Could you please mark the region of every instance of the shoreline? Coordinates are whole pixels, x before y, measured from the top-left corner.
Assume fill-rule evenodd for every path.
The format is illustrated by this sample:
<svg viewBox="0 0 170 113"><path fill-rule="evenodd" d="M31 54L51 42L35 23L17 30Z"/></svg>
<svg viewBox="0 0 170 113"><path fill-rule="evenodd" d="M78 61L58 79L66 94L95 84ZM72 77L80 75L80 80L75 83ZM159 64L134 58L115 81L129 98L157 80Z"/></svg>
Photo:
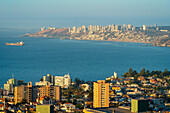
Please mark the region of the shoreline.
<svg viewBox="0 0 170 113"><path fill-rule="evenodd" d="M50 40L50 38L64 40L79 40L84 41L82 40L89 41L100 41L113 42L126 42L137 43L150 44L153 46L153 44L148 42L142 42L132 41L128 41L114 40L97 40L83 39L84 40L80 39L76 39L64 38L50 37L40 37L26 36L22 36L22 35L19 37L26 37L39 38L49 38Z"/></svg>
<svg viewBox="0 0 170 113"><path fill-rule="evenodd" d="M124 41L116 39L114 40L99 40L95 39L97 40L87 39L78 39L70 37L62 37L58 36L60 37L45 36L43 37L33 35L35 36L33 36L29 34L26 35L22 35L19 37L27 37L40 38L54 38L62 40L83 40L96 41L106 41L110 42L108 41L113 42L126 42L137 43L150 44L151 46L160 47L170 47L170 46L166 46L162 44L160 45L154 45L154 43L143 41L139 42L141 41L134 41L122 40Z"/></svg>

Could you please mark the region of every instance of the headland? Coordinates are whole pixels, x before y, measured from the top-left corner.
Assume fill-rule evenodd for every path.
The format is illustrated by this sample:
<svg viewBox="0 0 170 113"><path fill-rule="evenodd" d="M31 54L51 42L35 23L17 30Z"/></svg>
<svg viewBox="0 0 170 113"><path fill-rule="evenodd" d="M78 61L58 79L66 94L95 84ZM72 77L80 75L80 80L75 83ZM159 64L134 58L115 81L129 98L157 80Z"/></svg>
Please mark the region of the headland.
<svg viewBox="0 0 170 113"><path fill-rule="evenodd" d="M107 41L111 41L130 42L145 43L149 43L153 45L154 46L159 46L170 47L170 26L157 26L156 24L154 25L144 25L141 27L136 27L130 24L126 25L112 25L114 24L106 26L96 25L90 25L86 27L85 25L78 27L73 26L71 29L71 27L65 28L59 28L51 27L45 28L47 27L43 27L36 33L28 33L22 36L27 37L51 37L63 39L78 40L90 40Z"/></svg>

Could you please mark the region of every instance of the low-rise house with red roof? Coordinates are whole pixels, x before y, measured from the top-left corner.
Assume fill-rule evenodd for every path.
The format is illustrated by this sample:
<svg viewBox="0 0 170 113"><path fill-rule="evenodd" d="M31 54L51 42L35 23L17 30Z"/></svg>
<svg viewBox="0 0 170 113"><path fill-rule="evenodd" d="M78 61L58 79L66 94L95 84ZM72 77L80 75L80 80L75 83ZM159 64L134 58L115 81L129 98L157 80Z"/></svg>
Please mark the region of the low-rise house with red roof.
<svg viewBox="0 0 170 113"><path fill-rule="evenodd" d="M38 105L38 102L30 102L30 105Z"/></svg>
<svg viewBox="0 0 170 113"><path fill-rule="evenodd" d="M157 84L158 83L155 79L151 79L149 80L151 84Z"/></svg>
<svg viewBox="0 0 170 113"><path fill-rule="evenodd" d="M4 110L4 104L0 104L0 110Z"/></svg>
<svg viewBox="0 0 170 113"><path fill-rule="evenodd" d="M136 79L140 81L145 81L145 78L142 76L140 76Z"/></svg>

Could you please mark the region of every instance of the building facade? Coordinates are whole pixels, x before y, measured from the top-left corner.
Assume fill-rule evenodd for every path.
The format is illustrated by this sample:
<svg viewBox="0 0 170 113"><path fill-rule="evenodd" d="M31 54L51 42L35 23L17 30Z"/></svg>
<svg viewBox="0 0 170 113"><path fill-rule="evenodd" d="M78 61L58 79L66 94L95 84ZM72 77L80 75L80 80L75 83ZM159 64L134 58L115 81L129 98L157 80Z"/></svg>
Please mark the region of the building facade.
<svg viewBox="0 0 170 113"><path fill-rule="evenodd" d="M54 113L54 105L50 104L46 104L48 105L36 105L36 113Z"/></svg>
<svg viewBox="0 0 170 113"><path fill-rule="evenodd" d="M103 80L98 80L98 81L93 83L93 106L94 108L109 107L109 83L105 83L105 81Z"/></svg>
<svg viewBox="0 0 170 113"><path fill-rule="evenodd" d="M51 83L51 85L54 85L54 76L50 75L52 74L47 74L47 76L43 76L43 81L46 81Z"/></svg>
<svg viewBox="0 0 170 113"><path fill-rule="evenodd" d="M68 88L71 84L71 79L69 74L67 74L63 76L55 76L55 84L56 86L60 86L66 88Z"/></svg>
<svg viewBox="0 0 170 113"><path fill-rule="evenodd" d="M38 86L52 85L53 86L60 86L66 88L68 88L71 84L71 79L69 74L65 74L64 76L53 76L49 74L46 75L48 76L43 76L43 80L38 82L35 82L35 85Z"/></svg>
<svg viewBox="0 0 170 113"><path fill-rule="evenodd" d="M30 83L27 84L29 85L25 85L17 86L15 88L15 94L14 92L15 103L21 102L24 98L27 102L35 102L38 97L47 96L53 100L53 102L60 101L61 99L61 88L58 86L53 86L49 85L43 86L32 86L32 85L31 81Z"/></svg>
<svg viewBox="0 0 170 113"><path fill-rule="evenodd" d="M13 78L11 78L6 82L8 83L4 84L4 90L7 90L9 92L7 93L12 93L13 95L14 91L14 87L16 86L23 85L25 84L23 80L17 80Z"/></svg>
<svg viewBox="0 0 170 113"><path fill-rule="evenodd" d="M131 112L144 112L148 111L149 105L149 101L146 99L132 99L131 102Z"/></svg>

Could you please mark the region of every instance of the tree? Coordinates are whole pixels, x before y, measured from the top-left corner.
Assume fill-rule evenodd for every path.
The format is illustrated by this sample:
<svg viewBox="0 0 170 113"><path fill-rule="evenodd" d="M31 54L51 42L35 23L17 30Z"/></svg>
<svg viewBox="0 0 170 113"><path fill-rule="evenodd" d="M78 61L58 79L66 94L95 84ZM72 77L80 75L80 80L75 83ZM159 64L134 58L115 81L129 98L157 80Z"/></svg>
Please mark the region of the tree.
<svg viewBox="0 0 170 113"><path fill-rule="evenodd" d="M140 73L141 76L145 76L145 68L143 68Z"/></svg>
<svg viewBox="0 0 170 113"><path fill-rule="evenodd" d="M76 79L75 77L76 86L79 86L80 85L82 81L77 77Z"/></svg>
<svg viewBox="0 0 170 113"><path fill-rule="evenodd" d="M128 72L125 72L125 74L121 76L126 77L127 77Z"/></svg>
<svg viewBox="0 0 170 113"><path fill-rule="evenodd" d="M43 81L42 77L40 80L41 81Z"/></svg>
<svg viewBox="0 0 170 113"><path fill-rule="evenodd" d="M167 70L167 67L163 73L165 77L166 76L170 75L170 71Z"/></svg>
<svg viewBox="0 0 170 113"><path fill-rule="evenodd" d="M133 69L131 68L129 68L129 73L132 73Z"/></svg>
<svg viewBox="0 0 170 113"><path fill-rule="evenodd" d="M83 80L82 79L81 84L84 84L86 82Z"/></svg>
<svg viewBox="0 0 170 113"><path fill-rule="evenodd" d="M66 103L70 103L71 102L69 97L66 101Z"/></svg>
<svg viewBox="0 0 170 113"><path fill-rule="evenodd" d="M105 81L106 83L110 83L111 81L111 79Z"/></svg>
<svg viewBox="0 0 170 113"><path fill-rule="evenodd" d="M136 76L134 75L138 74L136 70L135 69L132 73L132 76Z"/></svg>
<svg viewBox="0 0 170 113"><path fill-rule="evenodd" d="M74 99L73 102L74 105L76 105L77 101L77 99Z"/></svg>
<svg viewBox="0 0 170 113"><path fill-rule="evenodd" d="M80 109L81 109L85 108L80 104L76 104L76 107Z"/></svg>
<svg viewBox="0 0 170 113"><path fill-rule="evenodd" d="M161 88L162 87L158 86L157 85L156 90L160 90Z"/></svg>
<svg viewBox="0 0 170 113"><path fill-rule="evenodd" d="M27 100L26 99L22 99L22 101L18 104L26 104L27 102Z"/></svg>
<svg viewBox="0 0 170 113"><path fill-rule="evenodd" d="M130 71L127 75L127 77L132 77L132 73Z"/></svg>
<svg viewBox="0 0 170 113"><path fill-rule="evenodd" d="M138 77L137 73L134 77L134 78L136 81Z"/></svg>
<svg viewBox="0 0 170 113"><path fill-rule="evenodd" d="M150 74L150 71L148 69L145 74L147 76L151 75Z"/></svg>
<svg viewBox="0 0 170 113"><path fill-rule="evenodd" d="M89 92L88 98L91 100L93 100L93 90Z"/></svg>
<svg viewBox="0 0 170 113"><path fill-rule="evenodd" d="M69 90L68 93L67 98L69 98L70 100L72 92Z"/></svg>
<svg viewBox="0 0 170 113"><path fill-rule="evenodd" d="M131 85L133 83L130 79L129 84Z"/></svg>

